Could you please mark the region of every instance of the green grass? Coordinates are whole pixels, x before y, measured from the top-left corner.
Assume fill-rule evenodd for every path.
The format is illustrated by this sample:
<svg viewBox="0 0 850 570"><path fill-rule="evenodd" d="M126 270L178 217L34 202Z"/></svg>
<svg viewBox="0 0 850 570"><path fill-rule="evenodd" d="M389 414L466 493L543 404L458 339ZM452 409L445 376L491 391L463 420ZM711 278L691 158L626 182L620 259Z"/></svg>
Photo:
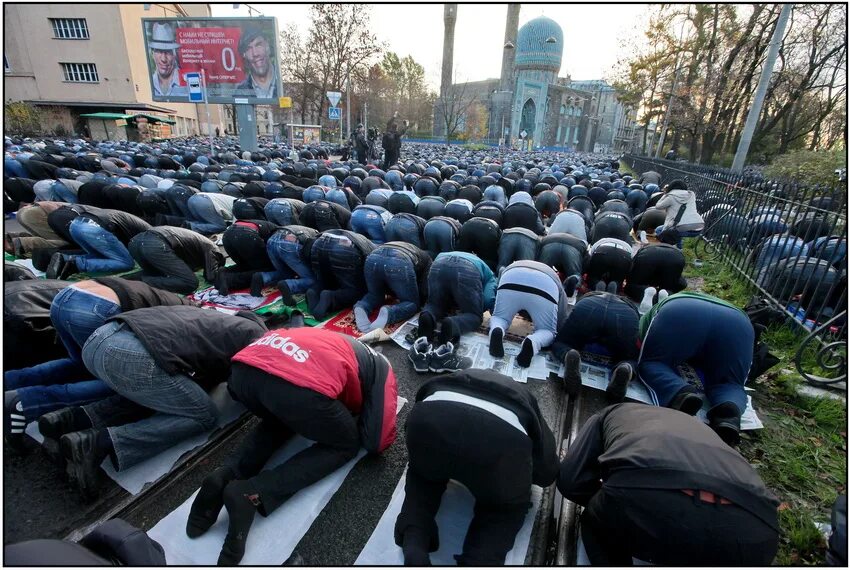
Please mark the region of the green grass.
<svg viewBox="0 0 850 570"><path fill-rule="evenodd" d="M772 327L763 334L762 339L782 362L751 383L754 406L765 425L765 429L743 434L739 451L755 467L766 484L780 499L780 546L775 563L783 565L825 564L825 541L815 522L828 522L831 506L838 494L845 491L847 480L847 415L845 402L826 398L816 398L800 395L796 390L804 381L796 371L793 361L800 342L806 337L800 329L792 325ZM753 289L720 260L704 259L701 267L694 266L693 240L687 240L684 250L688 263L685 274L698 289L743 307L754 293ZM807 370L815 366L814 354L804 354L804 364Z"/></svg>

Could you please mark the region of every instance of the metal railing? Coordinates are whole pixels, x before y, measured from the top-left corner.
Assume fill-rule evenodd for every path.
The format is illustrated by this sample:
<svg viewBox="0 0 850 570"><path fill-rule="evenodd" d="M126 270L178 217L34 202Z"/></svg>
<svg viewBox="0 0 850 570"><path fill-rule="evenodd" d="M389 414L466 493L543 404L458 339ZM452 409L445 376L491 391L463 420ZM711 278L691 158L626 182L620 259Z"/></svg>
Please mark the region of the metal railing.
<svg viewBox="0 0 850 570"><path fill-rule="evenodd" d="M694 246L697 259L720 259L807 334L801 340L795 359L796 368L808 382L817 385L834 385L847 380L847 190L846 185L831 187L802 185L794 181L767 181L756 173L737 173L714 167L626 154L622 160L638 174L653 170L661 175L663 183L682 178L696 195L698 209L705 221L705 228Z"/></svg>

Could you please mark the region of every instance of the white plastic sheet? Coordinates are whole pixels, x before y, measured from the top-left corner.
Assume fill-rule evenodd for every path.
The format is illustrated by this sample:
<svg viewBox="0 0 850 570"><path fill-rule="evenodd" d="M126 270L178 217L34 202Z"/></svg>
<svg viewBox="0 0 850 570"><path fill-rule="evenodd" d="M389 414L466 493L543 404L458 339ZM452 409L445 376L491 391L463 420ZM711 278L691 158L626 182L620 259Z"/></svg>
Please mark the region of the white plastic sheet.
<svg viewBox="0 0 850 570"><path fill-rule="evenodd" d="M367 453L362 449L357 456L343 466L316 483L296 493L268 517L256 516L250 531L245 554L240 565L280 565L288 559L299 542L342 484L345 478L358 461ZM216 523L203 535L192 540L185 533L186 524L192 503L198 491L156 524L147 534L163 545L168 565L216 565L227 531L228 520L226 509L222 510ZM276 452L267 464L267 469L283 463L300 451L308 447L312 442L298 435ZM397 414L406 402L405 398L398 398Z"/></svg>
<svg viewBox="0 0 850 570"><path fill-rule="evenodd" d="M433 566L457 565L454 555L462 552L463 543L473 515L474 497L463 485L454 481L450 481L441 503L436 519L439 530L440 549L429 555ZM403 556L401 548L396 545L394 539L394 526L401 509L405 497L404 486L406 475L406 469L395 489L391 500L369 540L355 562L355 565L377 566L382 565L403 565ZM541 501L542 491L540 487L532 486L532 503L512 548L506 556L505 565L524 565L530 542L533 526Z"/></svg>

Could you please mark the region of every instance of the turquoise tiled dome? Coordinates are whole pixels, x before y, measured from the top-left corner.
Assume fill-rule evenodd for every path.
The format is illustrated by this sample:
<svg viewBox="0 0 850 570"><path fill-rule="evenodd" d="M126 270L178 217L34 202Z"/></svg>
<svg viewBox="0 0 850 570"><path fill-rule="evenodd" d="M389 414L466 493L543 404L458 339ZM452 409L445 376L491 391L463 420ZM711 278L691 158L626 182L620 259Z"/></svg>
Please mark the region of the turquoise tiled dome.
<svg viewBox="0 0 850 570"><path fill-rule="evenodd" d="M521 27L518 32L515 59L515 65L517 69L535 69L560 71L563 47L563 33L561 28L553 19L542 16L531 20ZM553 38L557 41L551 43L545 43L548 38Z"/></svg>

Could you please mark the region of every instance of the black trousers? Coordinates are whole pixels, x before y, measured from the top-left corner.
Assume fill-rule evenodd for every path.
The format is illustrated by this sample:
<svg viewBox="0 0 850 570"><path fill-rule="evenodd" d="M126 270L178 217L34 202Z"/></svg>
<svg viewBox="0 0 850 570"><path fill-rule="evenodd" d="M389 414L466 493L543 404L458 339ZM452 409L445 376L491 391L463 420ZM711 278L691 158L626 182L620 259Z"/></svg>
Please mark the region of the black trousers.
<svg viewBox="0 0 850 570"><path fill-rule="evenodd" d="M631 253L614 247L599 247L590 257L586 269L586 281L589 288L593 289L599 280L621 283L628 275L631 269L632 261Z"/></svg>
<svg viewBox="0 0 850 570"><path fill-rule="evenodd" d="M400 154L400 150L390 149L385 149L385 160L382 166L382 170L386 171L392 166L398 162Z"/></svg>
<svg viewBox="0 0 850 570"><path fill-rule="evenodd" d="M231 462L240 479L250 479L260 496L262 505L259 512L266 517L298 491L320 480L352 459L360 449L359 433L355 418L341 402L309 389L294 385L281 378L241 363L234 363L228 385L231 395L262 420L244 441ZM265 464L277 450L296 434L314 441L313 445L295 455L279 466L264 470Z"/></svg>
<svg viewBox="0 0 850 570"><path fill-rule="evenodd" d="M199 282L193 268L177 255L170 245L159 235L144 232L134 237L128 245L128 249L134 260L138 263L142 270L141 280L147 284L153 287L181 294L190 294L197 289Z"/></svg>
<svg viewBox="0 0 850 570"><path fill-rule="evenodd" d="M432 552L439 548L438 531L435 518L449 479L457 480L467 487L475 498L474 515L466 535L462 554L456 557L459 565L502 566L530 507L532 471L532 441L528 436L491 413L470 405L454 402L437 401L433 402L418 402L410 413L406 426L406 439L409 461L405 485L405 499L395 527L395 542L402 546L408 534L422 540Z"/></svg>
<svg viewBox="0 0 850 570"><path fill-rule="evenodd" d="M571 349L582 350L587 344L598 343L607 348L616 362L635 361L639 354L637 343L640 316L636 308L623 298L612 293L586 295L579 299L565 322L561 326L551 347L551 351L558 361L562 361L567 352Z"/></svg>
<svg viewBox="0 0 850 570"><path fill-rule="evenodd" d="M457 250L476 254L495 273L498 269L498 253L501 234L501 230L497 225L487 218L471 218L463 223L458 239Z"/></svg>
<svg viewBox="0 0 850 570"><path fill-rule="evenodd" d="M232 224L222 235L223 246L236 265L220 269L227 274L229 287L233 289L242 289L250 286L253 274L260 271L276 271L268 255L265 242L257 231L251 228Z"/></svg>
<svg viewBox="0 0 850 570"><path fill-rule="evenodd" d="M604 486L590 500L580 519L582 537L589 559L593 565L614 566L630 566L633 557L662 566L769 566L773 560L778 548L778 532L763 521L737 505L721 505L705 502L676 490L617 488Z"/></svg>

